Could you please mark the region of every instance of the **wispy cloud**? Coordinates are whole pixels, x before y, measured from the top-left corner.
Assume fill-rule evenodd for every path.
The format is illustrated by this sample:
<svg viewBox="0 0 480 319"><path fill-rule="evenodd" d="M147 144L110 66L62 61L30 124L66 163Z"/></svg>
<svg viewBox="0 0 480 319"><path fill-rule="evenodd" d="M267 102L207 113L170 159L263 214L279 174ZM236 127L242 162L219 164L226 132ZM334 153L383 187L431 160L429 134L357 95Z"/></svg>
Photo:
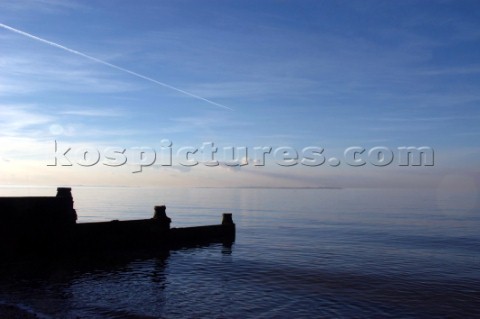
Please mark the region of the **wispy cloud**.
<svg viewBox="0 0 480 319"><path fill-rule="evenodd" d="M99 71L86 64L53 54L48 54L48 58L44 55L36 53L28 53L24 51L16 54L3 54L0 58L0 66L2 69L2 74L0 74L0 95L7 96L17 96L18 94L54 91L60 92L97 93L117 93L139 91L142 87L139 85L126 82L114 77L111 73Z"/></svg>
<svg viewBox="0 0 480 319"><path fill-rule="evenodd" d="M472 75L479 74L480 72L480 65L465 65L467 66L445 67L440 67L427 69L419 72L420 75L433 76L443 75L447 76L462 75Z"/></svg>
<svg viewBox="0 0 480 319"><path fill-rule="evenodd" d="M190 86L189 90L196 93L214 98L236 98L240 97L260 99L268 97L278 98L287 96L294 97L298 97L308 95L317 95L331 93L324 89L320 89L321 83L311 80L295 77L286 77L282 78L272 77L266 77L262 79L257 78L255 79L239 81L228 81L212 83L203 83Z"/></svg>
<svg viewBox="0 0 480 319"><path fill-rule="evenodd" d="M65 111L60 111L59 114L64 115L80 116L87 117L120 117L125 115L125 114L124 110L103 108L101 109L81 108L73 109L69 107L69 109Z"/></svg>
<svg viewBox="0 0 480 319"><path fill-rule="evenodd" d="M208 103L225 109L232 110L230 107L224 105L205 98L165 83L152 78L130 70L108 62L86 54L81 52L64 46L52 41L47 40L42 38L26 32L1 23L0 22L0 27L7 30L21 35L48 45L65 51L87 59L92 61L131 75L167 88L200 100L204 101Z"/></svg>
<svg viewBox="0 0 480 319"><path fill-rule="evenodd" d="M443 116L421 117L413 117L409 118L397 117L391 117L379 118L375 119L375 121L382 120L380 121L395 122L444 122L460 120L472 120L476 121L480 120L480 115L472 116L463 116L459 115L461 116Z"/></svg>
<svg viewBox="0 0 480 319"><path fill-rule="evenodd" d="M2 145L0 152L1 157L11 162L15 159L23 158L24 159L38 159L39 155L45 152L46 143L45 132L50 124L56 119L52 116L39 112L34 105L10 105L0 104L0 125L2 129L0 133L0 145Z"/></svg>
<svg viewBox="0 0 480 319"><path fill-rule="evenodd" d="M52 116L34 111L35 107L30 105L0 105L0 123L2 127L1 135L11 136L15 136L26 133L27 130L38 129L38 126L50 123L55 119Z"/></svg>
<svg viewBox="0 0 480 319"><path fill-rule="evenodd" d="M4 1L0 2L0 7L2 10L6 10L14 12L23 11L29 11L39 13L39 12L44 13L56 14L63 11L68 10L76 10L86 8L86 4L78 1L70 0L17 0L15 1Z"/></svg>

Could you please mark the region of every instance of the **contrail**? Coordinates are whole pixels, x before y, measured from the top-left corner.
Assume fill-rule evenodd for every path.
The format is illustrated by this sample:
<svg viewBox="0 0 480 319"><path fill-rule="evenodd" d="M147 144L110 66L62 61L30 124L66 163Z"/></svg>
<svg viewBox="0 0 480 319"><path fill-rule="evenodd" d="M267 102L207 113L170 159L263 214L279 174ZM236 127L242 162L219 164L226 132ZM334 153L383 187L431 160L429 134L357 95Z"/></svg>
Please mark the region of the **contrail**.
<svg viewBox="0 0 480 319"><path fill-rule="evenodd" d="M137 77L154 83L167 88L181 93L189 96L206 102L219 107L233 111L233 109L229 107L210 100L189 92L175 87L146 76L110 63L99 59L81 52L77 51L56 43L44 39L23 31L14 28L4 24L0 23L0 27L5 29L27 37L41 42L77 55L93 61L110 67L124 72Z"/></svg>

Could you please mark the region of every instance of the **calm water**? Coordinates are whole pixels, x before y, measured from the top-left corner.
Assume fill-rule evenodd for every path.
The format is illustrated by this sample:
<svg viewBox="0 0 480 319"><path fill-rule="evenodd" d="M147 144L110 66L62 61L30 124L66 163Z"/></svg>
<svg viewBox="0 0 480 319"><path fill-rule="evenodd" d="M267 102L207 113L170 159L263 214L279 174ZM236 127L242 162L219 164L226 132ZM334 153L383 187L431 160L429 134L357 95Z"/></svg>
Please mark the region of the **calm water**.
<svg viewBox="0 0 480 319"><path fill-rule="evenodd" d="M73 193L80 222L119 219L151 218L154 205L166 204L173 227L220 223L222 212L232 212L237 226L237 240L232 248L215 245L200 248L172 251L167 255L147 259L78 261L67 264L41 264L32 269L25 265L2 267L0 275L0 303L15 304L34 311L45 318L386 318L437 318L447 317L470 318L480 315L480 211L477 200L479 193L457 194L440 190L413 190L345 189L341 190L277 189L194 189L74 188ZM23 195L55 195L55 188L0 188L0 196Z"/></svg>

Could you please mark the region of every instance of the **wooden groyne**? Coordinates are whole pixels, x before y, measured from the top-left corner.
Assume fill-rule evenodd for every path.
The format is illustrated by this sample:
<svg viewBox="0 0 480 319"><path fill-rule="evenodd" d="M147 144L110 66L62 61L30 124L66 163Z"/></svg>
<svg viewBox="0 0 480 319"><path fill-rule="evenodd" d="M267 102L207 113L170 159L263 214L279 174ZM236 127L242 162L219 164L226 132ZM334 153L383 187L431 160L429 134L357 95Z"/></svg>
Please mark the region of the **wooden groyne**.
<svg viewBox="0 0 480 319"><path fill-rule="evenodd" d="M58 188L56 197L0 197L0 255L7 256L29 254L79 254L93 252L146 251L154 251L189 246L201 245L216 242L231 244L235 239L235 225L230 214L223 214L222 224L204 226L177 228L170 228L171 219L166 215L166 206L156 206L153 218L136 220L82 223L76 223L77 217L70 188Z"/></svg>

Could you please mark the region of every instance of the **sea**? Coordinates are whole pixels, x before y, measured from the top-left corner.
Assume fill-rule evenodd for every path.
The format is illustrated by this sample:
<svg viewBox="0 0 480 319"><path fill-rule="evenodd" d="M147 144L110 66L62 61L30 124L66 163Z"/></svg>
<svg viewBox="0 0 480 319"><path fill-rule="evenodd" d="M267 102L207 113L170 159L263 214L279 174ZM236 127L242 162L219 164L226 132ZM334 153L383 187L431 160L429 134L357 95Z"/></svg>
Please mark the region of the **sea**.
<svg viewBox="0 0 480 319"><path fill-rule="evenodd" d="M107 255L91 260L80 260L67 263L38 261L25 264L0 264L0 304L12 305L36 314L40 318L480 318L480 214L478 190L468 193L453 190L412 188L408 189L364 188L350 189L268 188L172 188L80 187L72 188L79 222L152 218L154 205L165 204L173 227L219 224L223 213L232 213L237 231L236 241L231 247L218 244L169 251L152 256L112 259ZM55 196L56 187L0 187L0 196Z"/></svg>

